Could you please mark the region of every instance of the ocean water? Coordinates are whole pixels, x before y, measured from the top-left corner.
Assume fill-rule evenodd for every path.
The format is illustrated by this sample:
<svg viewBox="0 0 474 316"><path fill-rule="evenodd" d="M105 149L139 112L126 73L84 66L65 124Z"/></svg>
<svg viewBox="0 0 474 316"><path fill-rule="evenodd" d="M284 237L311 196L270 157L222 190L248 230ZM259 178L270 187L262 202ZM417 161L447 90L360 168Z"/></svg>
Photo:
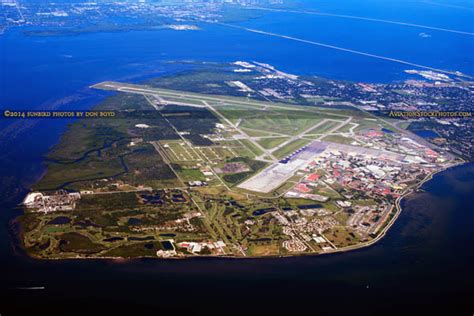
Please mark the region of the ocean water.
<svg viewBox="0 0 474 316"><path fill-rule="evenodd" d="M261 18L241 23L240 25L250 28L333 46L400 60L425 66L451 71L460 71L470 75L474 75L474 29L472 21L474 11L463 14L456 12L446 13L455 9L444 9L434 12L426 11L427 3L420 2L407 8L397 1L397 6L394 2L370 1L370 5L363 1L352 1L353 6L341 9L343 1L334 1L331 6L321 6L316 2L310 2L307 8L298 8L299 11L328 13L354 17L354 18L283 12L272 12ZM324 77L347 80L374 82L390 82L406 78L404 70L416 67L320 46L277 37L272 37L266 40L274 42L273 46L283 48L270 59L270 63L280 65L290 72L295 68L297 73L315 74ZM417 24L442 28L448 31L440 31L377 21L370 21L358 18L372 18L388 21ZM471 35L455 33L452 31L461 31ZM281 61L282 57L287 60L283 66ZM259 55L266 56L263 48ZM260 37L266 36L255 34Z"/></svg>
<svg viewBox="0 0 474 316"><path fill-rule="evenodd" d="M411 196L403 202L403 212L385 237L373 246L355 251L330 255L268 259L217 259L201 258L185 260L160 260L98 261L91 260L43 261L32 260L19 253L13 254L2 238L2 257L0 294L2 298L2 308L7 314L20 315L42 312L52 315L89 313L116 313L120 315L146 311L151 313L243 315L251 311L265 314L282 313L300 314L317 308L317 314L389 315L403 313L408 309L414 314L446 315L448 308L451 315L464 315L471 312L474 255L471 246L474 241L474 209L471 202L474 191L474 164L468 164L440 173L423 186L423 191ZM24 287L45 287L41 290L25 290ZM2 209L0 216L4 221L6 209Z"/></svg>
<svg viewBox="0 0 474 316"><path fill-rule="evenodd" d="M225 26L201 23L201 31L187 32L168 30L136 31L117 33L95 33L76 36L30 37L23 35L22 28L11 29L0 38L0 108L35 108L68 96L95 83L105 80L126 80L167 70L160 65L163 61L186 60L229 62L237 60L255 60L271 64L284 71L298 74L317 75L329 78L373 82L389 82L407 78L403 70L414 67L281 38L257 34ZM262 17L236 24L242 26L402 60L432 67L474 75L474 36L363 20L283 12L266 12ZM474 10L469 10L431 4L427 1L412 1L339 0L335 1L299 1L298 11L313 11L419 24L474 33ZM419 33L426 33L428 37L421 37Z"/></svg>
<svg viewBox="0 0 474 316"><path fill-rule="evenodd" d="M16 246L10 222L20 213L16 206L30 186L43 173L42 157L66 129L69 121L12 121L0 118L0 314L21 315L47 311L53 314L75 311L116 311L129 314L139 307L152 312L198 312L236 314L250 311L267 312L285 311L295 313L310 307L314 312L347 314L362 310L368 315L405 310L430 310L430 314L442 313L445 306L453 311L473 313L471 304L473 275L474 210L471 203L474 187L474 166L470 164L446 171L424 185L425 191L405 200L403 213L384 239L372 247L352 252L325 256L256 260L205 259L178 261L140 260L132 261L38 261L27 258ZM18 27L0 36L0 109L87 109L108 94L88 89L89 85L105 80L139 81L145 78L179 71L182 66L166 64L166 61L185 60L216 62L230 62L238 60L254 60L271 64L284 71L297 74L314 75L335 79L375 82L392 82L407 78L404 69L413 68L400 64L220 25L200 24L201 32L180 32L165 30L85 34L80 36L26 37ZM403 60L448 70L458 70L474 76L473 36L458 33L437 31L364 20L283 12L270 12L259 18L237 24L241 26ZM327 0L323 1L301 1L298 10L316 10L327 13L413 23L467 32L474 32L472 1L426 1ZM44 290L23 290L24 287L44 287Z"/></svg>

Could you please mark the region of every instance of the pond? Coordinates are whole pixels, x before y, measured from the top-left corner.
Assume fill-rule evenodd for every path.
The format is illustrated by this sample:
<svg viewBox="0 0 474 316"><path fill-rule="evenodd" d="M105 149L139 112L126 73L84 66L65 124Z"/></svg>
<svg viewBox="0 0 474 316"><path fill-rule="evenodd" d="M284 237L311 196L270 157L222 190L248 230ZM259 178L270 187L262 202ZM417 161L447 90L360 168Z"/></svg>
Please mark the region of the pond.
<svg viewBox="0 0 474 316"><path fill-rule="evenodd" d="M186 202L186 198L181 194L173 194L172 199L173 202L180 202L178 203Z"/></svg>
<svg viewBox="0 0 474 316"><path fill-rule="evenodd" d="M103 241L108 242L120 241L124 239L123 237L111 237L109 238L103 239Z"/></svg>
<svg viewBox="0 0 474 316"><path fill-rule="evenodd" d="M258 216L271 212L276 211L276 209L274 208L263 208L265 209L260 209L253 211L252 215L257 216Z"/></svg>
<svg viewBox="0 0 474 316"><path fill-rule="evenodd" d="M146 205L147 204L156 204L161 205L164 203L160 194L158 192L157 194L153 194L141 195Z"/></svg>
<svg viewBox="0 0 474 316"><path fill-rule="evenodd" d="M434 131L430 130L429 130L413 130L412 132L419 136L423 138L436 138L440 136Z"/></svg>
<svg viewBox="0 0 474 316"><path fill-rule="evenodd" d="M305 210L303 209L309 209L320 208L323 206L320 204L310 204L308 205L300 205L296 206L301 210L301 209Z"/></svg>
<svg viewBox="0 0 474 316"><path fill-rule="evenodd" d="M139 225L142 223L142 220L138 218L129 218L127 222L129 226L130 225L134 226Z"/></svg>
<svg viewBox="0 0 474 316"><path fill-rule="evenodd" d="M130 241L142 241L153 240L156 238L153 236L147 236L143 237L128 237L127 239Z"/></svg>
<svg viewBox="0 0 474 316"><path fill-rule="evenodd" d="M60 216L58 217L57 217L47 223L49 225L62 225L70 223L71 219L68 217L64 216Z"/></svg>
<svg viewBox="0 0 474 316"><path fill-rule="evenodd" d="M162 241L161 243L162 245L164 250L174 250L174 246L173 246L172 242L168 241Z"/></svg>
<svg viewBox="0 0 474 316"><path fill-rule="evenodd" d="M163 234L159 234L159 236L164 237L169 237L171 238L176 236L176 234L170 233L161 233Z"/></svg>

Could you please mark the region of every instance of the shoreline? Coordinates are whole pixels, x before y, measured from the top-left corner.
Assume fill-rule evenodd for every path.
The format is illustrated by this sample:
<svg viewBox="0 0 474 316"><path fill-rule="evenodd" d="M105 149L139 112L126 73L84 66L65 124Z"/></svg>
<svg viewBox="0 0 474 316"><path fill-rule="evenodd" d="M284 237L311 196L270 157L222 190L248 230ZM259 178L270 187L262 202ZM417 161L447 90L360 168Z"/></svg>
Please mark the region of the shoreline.
<svg viewBox="0 0 474 316"><path fill-rule="evenodd" d="M387 219L382 225L374 239L352 245L319 252L276 254L272 255L250 256L242 256L233 254L227 255L193 255L183 254L182 256L165 258L154 256L120 257L113 257L90 255L92 256L78 254L74 257L55 257L51 258L47 257L36 257L31 255L23 248L23 244L20 246L28 257L41 260L66 260L89 259L122 260L151 259L179 259L202 258L224 258L243 259L278 258L292 257L311 256L321 255L333 253L345 252L360 249L371 246L381 240L396 221L401 213L402 209L400 205L403 198L408 196L413 193L436 174L458 165L466 163L465 161L461 161L461 162L449 164L448 166L444 166L438 170L428 175L418 183L410 187L395 200L391 206ZM45 169L39 177L41 178L46 171ZM95 103L93 108L101 104L99 103Z"/></svg>
<svg viewBox="0 0 474 316"><path fill-rule="evenodd" d="M404 198L409 196L416 192L424 184L432 180L435 175L439 173L443 172L451 168L463 165L467 163L466 161L461 161L463 162L456 163L441 169L428 175L421 181L417 184L412 187L407 191L396 199L394 206L392 206L396 208L396 212L390 220L386 224L383 228L381 232L377 236L377 237L365 243L362 243L358 245L350 246L323 253L321 254L330 253L334 253L350 251L364 248L369 247L375 244L383 238L394 224L403 210L401 206L401 202Z"/></svg>
<svg viewBox="0 0 474 316"><path fill-rule="evenodd" d="M87 257L82 256L62 258L47 258L32 256L24 249L22 241L20 241L21 243L20 247L24 255L30 259L41 261L65 261L88 260L106 261L115 262L123 261L160 260L164 261L171 260L215 259L252 260L256 259L258 260L284 258L314 257L323 255L343 253L367 248L376 244L383 238L395 223L402 212L401 201L405 198L416 192L422 185L432 180L435 175L455 167L458 167L470 163L466 161L463 161L453 164L429 174L422 180L418 183L410 188L403 194L397 198L392 208L391 213L395 207L397 211L383 227L379 234L373 239L367 242L323 252L317 253L306 253L279 255L257 256L244 256L224 255L220 256L214 255L195 255L193 256L187 255L176 257L163 258L154 256L131 257L127 258L123 257L95 257L91 256Z"/></svg>

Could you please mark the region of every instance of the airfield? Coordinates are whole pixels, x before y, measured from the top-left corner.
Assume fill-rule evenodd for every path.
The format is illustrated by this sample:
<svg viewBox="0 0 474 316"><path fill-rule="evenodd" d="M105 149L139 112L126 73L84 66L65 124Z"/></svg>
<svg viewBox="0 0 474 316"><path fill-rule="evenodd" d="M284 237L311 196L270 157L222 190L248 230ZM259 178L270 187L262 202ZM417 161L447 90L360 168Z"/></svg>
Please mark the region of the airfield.
<svg viewBox="0 0 474 316"><path fill-rule="evenodd" d="M59 144L49 155L48 171L25 201L26 213L21 219L23 225L30 228L24 234L24 243L30 254L40 258L89 258L184 257L200 255L250 257L311 254L350 250L370 244L381 238L398 214L397 202L432 174L452 164L449 157L430 148L388 122L347 104L343 107L318 107L237 97L197 93L115 82L103 82L91 88L120 92L100 104L99 109L117 112L114 118L84 119L72 125Z"/></svg>
<svg viewBox="0 0 474 316"><path fill-rule="evenodd" d="M215 145L202 147L193 145L184 136L180 142L162 142L158 146L168 157L171 162L182 163L200 162L208 164L212 167L228 159L245 156L268 164L263 170L239 183L233 188L266 194L271 193L283 185L301 169L326 149L338 149L347 152L370 153L375 156L389 157L394 160L403 160L403 155L381 149L368 148L354 137L358 131L373 128L393 128L387 122L376 119L363 111L312 107L289 104L259 101L218 95L207 95L196 93L155 88L149 86L115 82L102 82L91 88L143 95L154 109L159 110L169 105L187 106L207 109L220 119L220 133L213 138Z"/></svg>
<svg viewBox="0 0 474 316"><path fill-rule="evenodd" d="M154 145L158 150L165 154L170 162L187 164L194 163L206 163L212 167L227 159L244 156L267 163L267 167L239 184L234 188L265 194L274 191L294 175L296 171L302 168L329 146L328 140L335 140L339 143L356 144L356 140L351 138L358 129L384 126L383 122L378 121L362 112L354 110L342 110L302 106L290 104L268 102L216 95L207 95L196 93L155 88L149 86L115 82L102 82L91 87L97 89L108 90L145 96L152 107L158 111L169 105L187 106L207 109L221 121L219 134L210 138L216 144L212 146L196 146L184 137L179 141L162 141Z"/></svg>

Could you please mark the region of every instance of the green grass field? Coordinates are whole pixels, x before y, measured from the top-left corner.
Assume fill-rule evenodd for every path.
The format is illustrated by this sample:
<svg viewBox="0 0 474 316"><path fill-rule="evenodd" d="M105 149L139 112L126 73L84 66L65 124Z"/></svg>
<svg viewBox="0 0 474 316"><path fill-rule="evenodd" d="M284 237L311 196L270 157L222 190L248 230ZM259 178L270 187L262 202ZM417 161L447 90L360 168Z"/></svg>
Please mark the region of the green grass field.
<svg viewBox="0 0 474 316"><path fill-rule="evenodd" d="M167 151L168 156L175 162L198 161L202 160L196 150L192 148L188 145L182 141L172 142L166 140L163 144L163 148Z"/></svg>
<svg viewBox="0 0 474 316"><path fill-rule="evenodd" d="M261 111L252 117L243 118L241 125L244 128L249 128L266 132L287 135L296 135L316 124L321 120L319 117L311 115L304 115L297 111L292 112L290 111L283 112L277 111Z"/></svg>
<svg viewBox="0 0 474 316"><path fill-rule="evenodd" d="M241 130L251 137L257 137L274 136L278 136L278 134L273 133L265 131L251 129L243 127L240 127Z"/></svg>
<svg viewBox="0 0 474 316"><path fill-rule="evenodd" d="M283 158L292 153L296 150L304 146L310 142L312 141L305 139L298 139L294 141L281 148L280 148L273 152L273 155L279 159Z"/></svg>
<svg viewBox="0 0 474 316"><path fill-rule="evenodd" d="M260 149L254 144L249 140L245 139L243 139L239 141L248 148L255 156L259 156L259 155L263 154L262 150Z"/></svg>
<svg viewBox="0 0 474 316"><path fill-rule="evenodd" d="M321 140L325 141L337 143L344 144L350 144L354 142L355 140L352 138L339 135L330 135L325 137Z"/></svg>
<svg viewBox="0 0 474 316"><path fill-rule="evenodd" d="M309 131L308 132L307 134L313 134L311 135L318 134L322 134L327 132L334 128L339 124L342 122L328 121L326 121L326 122L318 126L317 126Z"/></svg>
<svg viewBox="0 0 474 316"><path fill-rule="evenodd" d="M261 138L261 139L257 141L263 148L267 149L271 149L281 144L289 139L288 137L276 137L272 138Z"/></svg>

